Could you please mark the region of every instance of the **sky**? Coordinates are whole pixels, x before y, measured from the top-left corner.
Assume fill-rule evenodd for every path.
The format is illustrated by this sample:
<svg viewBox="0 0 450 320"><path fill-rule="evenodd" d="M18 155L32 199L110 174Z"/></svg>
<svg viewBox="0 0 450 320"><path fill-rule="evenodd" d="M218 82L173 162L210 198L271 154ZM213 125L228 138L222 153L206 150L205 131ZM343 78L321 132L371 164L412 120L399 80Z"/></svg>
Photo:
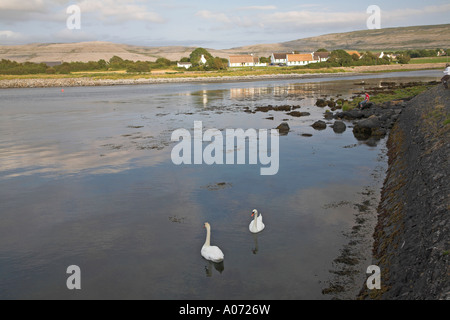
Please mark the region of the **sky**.
<svg viewBox="0 0 450 320"><path fill-rule="evenodd" d="M366 12L369 6L375 5L380 8L380 28L422 25L450 24L450 4L448 0L439 1L407 0L336 1L326 0L304 1L282 0L273 1L261 0L256 1L236 0L218 1L182 0L83 0L77 1L55 0L0 0L0 45L11 45L33 43L59 43L89 41L105 41L135 45L156 46L198 46L217 49L226 49L247 45L267 43L277 43L326 34L367 29L367 21L371 14ZM79 7L79 20L74 20L74 11L66 12L72 4ZM73 28L74 21L79 21L79 28Z"/></svg>

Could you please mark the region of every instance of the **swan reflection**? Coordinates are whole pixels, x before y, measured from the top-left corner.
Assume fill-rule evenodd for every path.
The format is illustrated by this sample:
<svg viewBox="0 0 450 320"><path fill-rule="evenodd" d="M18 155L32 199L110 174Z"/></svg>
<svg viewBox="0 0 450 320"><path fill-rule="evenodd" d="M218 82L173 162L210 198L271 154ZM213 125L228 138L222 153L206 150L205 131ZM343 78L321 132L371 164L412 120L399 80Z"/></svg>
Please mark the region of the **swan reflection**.
<svg viewBox="0 0 450 320"><path fill-rule="evenodd" d="M208 265L206 266L205 267L206 276L208 277L212 277L213 267L220 273L222 273L224 270L224 262L215 263L211 261L208 261Z"/></svg>
<svg viewBox="0 0 450 320"><path fill-rule="evenodd" d="M253 234L254 242L254 248L252 248L252 253L256 255L258 251L258 236L257 234Z"/></svg>

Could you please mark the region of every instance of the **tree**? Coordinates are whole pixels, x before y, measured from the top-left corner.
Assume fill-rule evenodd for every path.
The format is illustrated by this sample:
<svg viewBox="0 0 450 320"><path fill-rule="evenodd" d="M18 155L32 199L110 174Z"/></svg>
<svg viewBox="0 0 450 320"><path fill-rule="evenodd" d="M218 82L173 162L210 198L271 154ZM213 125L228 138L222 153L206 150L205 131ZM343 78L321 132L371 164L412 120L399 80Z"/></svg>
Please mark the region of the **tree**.
<svg viewBox="0 0 450 320"><path fill-rule="evenodd" d="M137 62L131 63L127 66L127 70L126 68L127 73L133 73L150 72L150 68L147 62L138 61Z"/></svg>
<svg viewBox="0 0 450 320"><path fill-rule="evenodd" d="M316 52L330 52L328 50L324 48L319 48L321 49L316 50Z"/></svg>
<svg viewBox="0 0 450 320"><path fill-rule="evenodd" d="M405 54L399 54L397 57L397 61L401 64L408 64L411 58L408 54L404 53Z"/></svg>
<svg viewBox="0 0 450 320"><path fill-rule="evenodd" d="M337 50L332 51L328 60L328 62L337 64L340 66L347 66L351 65L353 60L351 55L349 54L345 51L341 49Z"/></svg>
<svg viewBox="0 0 450 320"><path fill-rule="evenodd" d="M200 63L201 56L203 55L207 61L213 59L213 57L206 49L202 48L196 48L190 55L190 61L193 65L194 66L198 66Z"/></svg>
<svg viewBox="0 0 450 320"><path fill-rule="evenodd" d="M110 66L113 69L120 69L125 67L125 61L121 58L117 56L114 56L109 60Z"/></svg>
<svg viewBox="0 0 450 320"><path fill-rule="evenodd" d="M163 66L170 66L172 62L168 59L164 58L159 58L156 60L156 64Z"/></svg>

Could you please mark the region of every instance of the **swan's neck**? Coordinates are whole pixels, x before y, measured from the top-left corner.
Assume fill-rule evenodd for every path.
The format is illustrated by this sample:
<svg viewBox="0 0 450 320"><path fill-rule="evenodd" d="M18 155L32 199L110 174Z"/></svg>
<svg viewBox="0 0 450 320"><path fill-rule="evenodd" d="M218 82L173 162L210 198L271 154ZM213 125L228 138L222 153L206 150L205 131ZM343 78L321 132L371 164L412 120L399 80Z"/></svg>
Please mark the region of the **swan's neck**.
<svg viewBox="0 0 450 320"><path fill-rule="evenodd" d="M204 246L205 246L209 247L210 245L210 228L207 228L207 232L206 239Z"/></svg>
<svg viewBox="0 0 450 320"><path fill-rule="evenodd" d="M254 225L256 228L257 224L257 221L258 213L255 213L254 216Z"/></svg>

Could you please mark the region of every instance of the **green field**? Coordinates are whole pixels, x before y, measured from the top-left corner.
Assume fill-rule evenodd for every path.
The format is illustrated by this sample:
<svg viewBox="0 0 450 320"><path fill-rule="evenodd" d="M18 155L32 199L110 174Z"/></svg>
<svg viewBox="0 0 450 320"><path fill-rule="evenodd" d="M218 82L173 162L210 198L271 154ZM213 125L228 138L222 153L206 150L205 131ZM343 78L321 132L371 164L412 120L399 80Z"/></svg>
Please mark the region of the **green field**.
<svg viewBox="0 0 450 320"><path fill-rule="evenodd" d="M409 63L412 64L417 64L436 63L450 63L450 56L445 56L441 57L433 57L415 58L411 59Z"/></svg>

